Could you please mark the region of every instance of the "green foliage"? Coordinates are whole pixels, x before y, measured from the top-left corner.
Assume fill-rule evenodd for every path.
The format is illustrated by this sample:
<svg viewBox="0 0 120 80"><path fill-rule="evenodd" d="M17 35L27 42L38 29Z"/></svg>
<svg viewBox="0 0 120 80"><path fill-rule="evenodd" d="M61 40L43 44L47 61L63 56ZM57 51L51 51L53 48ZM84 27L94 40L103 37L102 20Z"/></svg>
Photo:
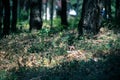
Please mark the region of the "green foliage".
<svg viewBox="0 0 120 80"><path fill-rule="evenodd" d="M39 35L43 38L48 36L49 34L49 32L50 30L46 28L43 28L43 29L39 31L38 35Z"/></svg>
<svg viewBox="0 0 120 80"><path fill-rule="evenodd" d="M115 6L115 0L111 0L111 12L113 17L115 17L115 9L116 11Z"/></svg>
<svg viewBox="0 0 120 80"><path fill-rule="evenodd" d="M111 49L114 50L119 50L120 46L120 38L119 38L113 42L111 46ZM110 42L109 44L111 44Z"/></svg>
<svg viewBox="0 0 120 80"><path fill-rule="evenodd" d="M60 27L61 25L61 20L58 16L58 18L56 18L53 20L55 28L56 27Z"/></svg>
<svg viewBox="0 0 120 80"><path fill-rule="evenodd" d="M0 80L6 80L7 76L7 72L3 70L0 70Z"/></svg>
<svg viewBox="0 0 120 80"><path fill-rule="evenodd" d="M60 56L61 55L65 55L66 53L66 51L63 46L63 48L58 47L57 49L56 47L55 54L55 55Z"/></svg>
<svg viewBox="0 0 120 80"><path fill-rule="evenodd" d="M18 18L20 22L22 22L28 20L29 15L28 17L29 14L30 13L24 10L21 10L18 16L20 17Z"/></svg>
<svg viewBox="0 0 120 80"><path fill-rule="evenodd" d="M0 80L18 80L16 75L12 75L13 73L12 74L9 72L4 70L0 70Z"/></svg>
<svg viewBox="0 0 120 80"><path fill-rule="evenodd" d="M28 12L24 10L20 10L18 14L17 25L17 29L21 31L22 32L25 30L27 30L28 32L29 28L29 12Z"/></svg>
<svg viewBox="0 0 120 80"><path fill-rule="evenodd" d="M70 18L69 22L69 26L68 29L76 29L78 27L79 19L77 18Z"/></svg>
<svg viewBox="0 0 120 80"><path fill-rule="evenodd" d="M28 52L33 53L38 53L42 51L44 51L44 49L45 45L42 43L40 44L33 44L28 50Z"/></svg>
<svg viewBox="0 0 120 80"><path fill-rule="evenodd" d="M58 32L64 31L64 30L76 28L77 22L79 21L77 21L73 18L74 19L70 19L68 20L70 24L67 26L61 25L61 21L59 17L58 17L54 19L53 22L54 26L52 28L51 26L50 33L50 34L54 34ZM64 28L67 27L66 29Z"/></svg>

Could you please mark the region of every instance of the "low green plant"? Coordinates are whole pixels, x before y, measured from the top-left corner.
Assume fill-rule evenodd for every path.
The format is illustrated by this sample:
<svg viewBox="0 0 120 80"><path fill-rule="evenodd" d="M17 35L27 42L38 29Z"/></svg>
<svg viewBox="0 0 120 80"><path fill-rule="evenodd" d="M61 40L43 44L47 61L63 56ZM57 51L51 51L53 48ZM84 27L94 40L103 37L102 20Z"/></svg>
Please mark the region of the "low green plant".
<svg viewBox="0 0 120 80"><path fill-rule="evenodd" d="M33 44L28 50L28 52L33 53L38 53L42 51L44 51L45 45L44 43L40 43L36 44Z"/></svg>
<svg viewBox="0 0 120 80"><path fill-rule="evenodd" d="M6 80L7 76L7 72L4 70L0 70L0 80Z"/></svg>

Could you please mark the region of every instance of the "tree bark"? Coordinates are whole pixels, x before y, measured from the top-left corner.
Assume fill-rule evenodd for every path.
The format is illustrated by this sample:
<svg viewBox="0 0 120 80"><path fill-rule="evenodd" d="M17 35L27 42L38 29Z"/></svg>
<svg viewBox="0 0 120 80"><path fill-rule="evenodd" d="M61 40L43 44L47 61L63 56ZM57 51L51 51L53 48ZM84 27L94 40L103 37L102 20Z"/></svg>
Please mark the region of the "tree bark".
<svg viewBox="0 0 120 80"><path fill-rule="evenodd" d="M42 0L30 0L30 30L33 29L41 29L42 27L42 20L41 16L42 6Z"/></svg>
<svg viewBox="0 0 120 80"><path fill-rule="evenodd" d="M117 24L119 24L120 22L120 0L116 0L116 10L115 15Z"/></svg>
<svg viewBox="0 0 120 80"><path fill-rule="evenodd" d="M10 0L1 0L3 1L4 11L4 15L3 26L4 24L3 31L3 35L8 35L9 34L10 26Z"/></svg>
<svg viewBox="0 0 120 80"><path fill-rule="evenodd" d="M12 23L11 28L12 32L16 32L17 28L16 30L17 18L17 10L18 0L13 0L12 9Z"/></svg>
<svg viewBox="0 0 120 80"><path fill-rule="evenodd" d="M52 28L53 24L53 8L54 0L49 1L51 2L51 4L50 8L51 6L50 11L50 15L51 25Z"/></svg>
<svg viewBox="0 0 120 80"><path fill-rule="evenodd" d="M2 32L2 25L3 13L3 9L2 0L0 0L0 35Z"/></svg>
<svg viewBox="0 0 120 80"><path fill-rule="evenodd" d="M62 6L61 17L61 24L64 25L65 29L67 25L68 25L67 18L67 4L66 0L62 0L62 4L61 2Z"/></svg>
<svg viewBox="0 0 120 80"><path fill-rule="evenodd" d="M100 25L99 27L100 21L100 9L98 3L99 5L99 1L97 0L84 0L83 3L82 9L81 18L78 25L79 33L79 35L82 35L83 33L83 28L84 30L85 31L87 35L93 34L94 35L98 33L99 29Z"/></svg>
<svg viewBox="0 0 120 80"><path fill-rule="evenodd" d="M59 17L61 17L62 12L61 14L62 10L62 0L57 0L56 3L57 7L56 11L56 15Z"/></svg>
<svg viewBox="0 0 120 80"><path fill-rule="evenodd" d="M44 5L45 3L44 15L45 13L45 20L47 20L47 15L48 17L47 12L48 4L48 0L45 0Z"/></svg>
<svg viewBox="0 0 120 80"><path fill-rule="evenodd" d="M83 35L83 21L85 13L85 5L87 2L87 0L83 0L82 8L81 17L81 18L78 25L78 31L80 36Z"/></svg>

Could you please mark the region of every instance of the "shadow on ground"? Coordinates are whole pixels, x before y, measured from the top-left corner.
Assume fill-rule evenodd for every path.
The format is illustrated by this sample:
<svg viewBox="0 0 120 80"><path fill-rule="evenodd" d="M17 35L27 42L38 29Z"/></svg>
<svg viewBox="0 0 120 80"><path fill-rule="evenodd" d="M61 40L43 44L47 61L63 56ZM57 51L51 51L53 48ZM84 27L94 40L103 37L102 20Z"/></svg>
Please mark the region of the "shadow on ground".
<svg viewBox="0 0 120 80"><path fill-rule="evenodd" d="M51 68L43 67L33 68L21 67L17 70L14 70L14 69L9 72L12 74L8 74L12 77L12 78L8 79L7 80L37 80L119 80L120 78L120 49L118 49L114 51L111 51L109 55L107 55L103 58L97 61L96 61L92 59L88 61L76 61L76 60L69 62L63 62L60 64L56 66ZM14 78L15 79L11 79L13 78Z"/></svg>

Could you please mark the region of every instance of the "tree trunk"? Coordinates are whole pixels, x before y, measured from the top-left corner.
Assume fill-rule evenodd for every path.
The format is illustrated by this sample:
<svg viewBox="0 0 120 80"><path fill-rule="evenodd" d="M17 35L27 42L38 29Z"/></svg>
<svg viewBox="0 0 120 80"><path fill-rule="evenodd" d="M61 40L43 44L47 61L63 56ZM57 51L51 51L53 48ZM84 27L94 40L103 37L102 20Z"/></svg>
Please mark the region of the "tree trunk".
<svg viewBox="0 0 120 80"><path fill-rule="evenodd" d="M59 17L61 17L61 12L62 4L62 0L56 0L56 7L57 5L56 11L56 15Z"/></svg>
<svg viewBox="0 0 120 80"><path fill-rule="evenodd" d="M120 22L120 0L116 0L116 11L115 15L117 24L119 24Z"/></svg>
<svg viewBox="0 0 120 80"><path fill-rule="evenodd" d="M13 0L12 9L12 23L11 28L12 32L16 32L16 28L17 20L17 10L18 0Z"/></svg>
<svg viewBox="0 0 120 80"><path fill-rule="evenodd" d="M87 0L83 0L82 8L81 17L81 18L78 25L78 31L80 36L83 35L83 21L85 13L85 5L87 2Z"/></svg>
<svg viewBox="0 0 120 80"><path fill-rule="evenodd" d="M48 17L47 12L48 4L48 0L46 0L45 9L45 13L46 13L45 18L47 21L47 15Z"/></svg>
<svg viewBox="0 0 120 80"><path fill-rule="evenodd" d="M67 25L68 25L67 18L67 4L66 0L62 0L62 4L61 2L62 6L61 17L61 24L64 25L65 29Z"/></svg>
<svg viewBox="0 0 120 80"><path fill-rule="evenodd" d="M5 17L4 15L3 26L4 24L3 31L3 35L8 35L9 34L10 26L10 0L2 0L3 2L4 9L4 13Z"/></svg>
<svg viewBox="0 0 120 80"><path fill-rule="evenodd" d="M41 13L42 9L41 11L42 7L42 0L30 0L30 30L33 29L41 29L42 27L42 22Z"/></svg>
<svg viewBox="0 0 120 80"><path fill-rule="evenodd" d="M112 18L111 13L111 0L105 0L105 9L106 15L105 13L105 18L109 20Z"/></svg>
<svg viewBox="0 0 120 80"><path fill-rule="evenodd" d="M51 25L52 28L53 24L53 8L54 0L49 1L51 2L51 4L50 8L51 6L50 11L50 15Z"/></svg>
<svg viewBox="0 0 120 80"><path fill-rule="evenodd" d="M0 35L2 32L2 25L3 13L3 9L2 0L0 0Z"/></svg>
<svg viewBox="0 0 120 80"><path fill-rule="evenodd" d="M80 19L78 27L80 36L82 34L83 34L82 28L83 28L87 35L93 34L94 35L98 33L99 29L100 25L99 27L100 19L100 9L98 3L99 3L98 0L84 0L83 3L82 11L81 15L81 19Z"/></svg>

